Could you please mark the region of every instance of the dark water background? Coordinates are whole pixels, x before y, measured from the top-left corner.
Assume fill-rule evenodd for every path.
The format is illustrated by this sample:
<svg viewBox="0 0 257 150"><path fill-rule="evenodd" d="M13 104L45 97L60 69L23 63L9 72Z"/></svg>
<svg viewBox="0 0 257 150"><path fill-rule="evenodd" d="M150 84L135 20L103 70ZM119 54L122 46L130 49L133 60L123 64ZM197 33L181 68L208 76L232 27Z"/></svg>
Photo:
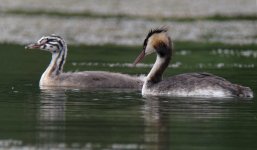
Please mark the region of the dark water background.
<svg viewBox="0 0 257 150"><path fill-rule="evenodd" d="M40 77L50 60L50 54L36 51L27 52L22 46L2 44L0 54L1 63L0 80L0 149L84 149L89 150L94 149L115 150L132 149L155 150L186 150L190 149L201 150L236 150L247 149L251 150L257 148L257 99L219 98L188 98L154 97L142 97L140 91L111 89L101 90L89 89L39 89L38 84ZM256 47L252 46L235 48L235 46L200 45L201 48L186 45L182 43L177 45L176 54L172 64L178 64L170 67L165 73L165 77L185 72L204 71L213 73L235 82L251 87L255 91L257 90ZM64 71L101 70L106 70L134 74L146 74L150 68L147 64L153 62L154 56L146 59L141 67L131 68L130 64L139 52L140 47L107 46L74 46L70 48L68 59Z"/></svg>

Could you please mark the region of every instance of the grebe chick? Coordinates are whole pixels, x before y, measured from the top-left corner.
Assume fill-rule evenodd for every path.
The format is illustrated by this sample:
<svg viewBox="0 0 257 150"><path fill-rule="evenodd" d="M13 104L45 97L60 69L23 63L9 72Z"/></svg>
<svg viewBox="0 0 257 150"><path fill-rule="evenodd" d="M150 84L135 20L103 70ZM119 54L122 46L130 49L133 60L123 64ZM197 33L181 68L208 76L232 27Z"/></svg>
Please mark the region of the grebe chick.
<svg viewBox="0 0 257 150"><path fill-rule="evenodd" d="M67 45L63 38L62 39L60 36L52 35L49 36L44 36L37 41L36 43L30 44L25 47L27 49L39 49L53 53L52 54L52 59L49 65L45 71L42 75L40 81L40 86L68 87L96 88L119 88L138 89L142 89L143 81L139 77L135 77L128 75L124 74L107 72L101 71L87 71L81 72L63 73L63 66L64 66L67 54Z"/></svg>
<svg viewBox="0 0 257 150"><path fill-rule="evenodd" d="M142 95L160 95L177 96L188 97L192 96L201 97L253 97L253 92L249 87L245 87L240 85L234 84L228 81L221 77L216 76L209 73L187 73L173 76L166 79L162 80L162 75L165 70L168 66L171 59L173 48L171 40L167 33L167 29L163 28L159 29L151 30L144 41L143 50L139 56L135 59L134 65L140 62L145 56L155 52L157 53L157 57L155 62L151 70L147 76L142 89Z"/></svg>

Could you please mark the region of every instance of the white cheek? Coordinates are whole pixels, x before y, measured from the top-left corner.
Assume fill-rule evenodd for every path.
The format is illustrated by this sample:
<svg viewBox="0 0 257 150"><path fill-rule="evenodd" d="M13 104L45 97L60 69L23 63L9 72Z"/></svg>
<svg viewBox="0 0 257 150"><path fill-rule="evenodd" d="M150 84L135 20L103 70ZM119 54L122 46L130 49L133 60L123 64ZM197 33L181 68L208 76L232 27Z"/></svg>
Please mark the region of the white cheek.
<svg viewBox="0 0 257 150"><path fill-rule="evenodd" d="M48 48L54 51L58 50L57 49L57 47L53 46L55 47L53 47Z"/></svg>
<svg viewBox="0 0 257 150"><path fill-rule="evenodd" d="M48 45L46 45L45 49L48 50L52 50L52 48Z"/></svg>
<svg viewBox="0 0 257 150"><path fill-rule="evenodd" d="M41 49L43 50L47 48L43 45L41 45L40 48Z"/></svg>
<svg viewBox="0 0 257 150"><path fill-rule="evenodd" d="M148 55L155 52L154 46L153 48L151 45L152 44L148 44L145 50L145 54Z"/></svg>

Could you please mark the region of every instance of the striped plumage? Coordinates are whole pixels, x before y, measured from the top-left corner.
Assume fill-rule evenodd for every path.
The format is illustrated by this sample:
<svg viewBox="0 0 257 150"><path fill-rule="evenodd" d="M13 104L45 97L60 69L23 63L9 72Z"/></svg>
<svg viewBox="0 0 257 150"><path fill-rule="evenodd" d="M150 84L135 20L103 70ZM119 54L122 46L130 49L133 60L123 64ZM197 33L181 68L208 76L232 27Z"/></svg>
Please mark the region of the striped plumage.
<svg viewBox="0 0 257 150"><path fill-rule="evenodd" d="M151 70L147 76L142 89L142 95L158 95L181 96L188 96L211 97L253 97L253 91L249 87L245 87L240 85L234 84L228 81L223 78L213 75L209 73L187 73L173 76L163 80L162 75L170 62L173 50L173 46L170 38L167 33L167 29L159 29L151 30L148 34L144 42L143 46L143 50L137 58L134 63L136 64L142 60L145 56L153 53L157 53L156 61Z"/></svg>
<svg viewBox="0 0 257 150"><path fill-rule="evenodd" d="M44 36L35 43L27 45L25 48L30 49L39 49L51 52L52 54L52 59L49 65L45 71L42 75L40 81L40 86L43 87L71 87L94 88L117 88L140 89L142 86L143 82L140 78L124 74L107 72L101 71L92 71L76 72L72 72L64 73L63 68L67 55L67 45L63 38L59 36L55 35L48 36Z"/></svg>

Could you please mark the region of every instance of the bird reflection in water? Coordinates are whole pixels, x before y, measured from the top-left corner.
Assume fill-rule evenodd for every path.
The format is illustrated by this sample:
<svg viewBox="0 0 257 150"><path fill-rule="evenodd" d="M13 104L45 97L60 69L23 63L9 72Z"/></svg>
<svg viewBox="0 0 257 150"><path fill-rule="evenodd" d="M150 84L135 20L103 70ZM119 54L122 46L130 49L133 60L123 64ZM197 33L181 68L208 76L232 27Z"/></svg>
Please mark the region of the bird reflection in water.
<svg viewBox="0 0 257 150"><path fill-rule="evenodd" d="M145 105L143 105L142 110L144 120L145 132L144 130L145 138L145 149L152 150L158 150L169 149L169 125L168 120L169 122L169 116L165 109L167 106L168 102L164 100L157 97L153 97L149 96L150 97L144 97L146 98L145 103Z"/></svg>
<svg viewBox="0 0 257 150"><path fill-rule="evenodd" d="M65 94L65 90L61 89L41 89L40 98L40 104L38 112L38 127L39 133L38 138L38 144L40 144L40 147L51 148L55 147L57 148L61 146L62 148L64 141L65 143L65 118L66 102L67 98Z"/></svg>

